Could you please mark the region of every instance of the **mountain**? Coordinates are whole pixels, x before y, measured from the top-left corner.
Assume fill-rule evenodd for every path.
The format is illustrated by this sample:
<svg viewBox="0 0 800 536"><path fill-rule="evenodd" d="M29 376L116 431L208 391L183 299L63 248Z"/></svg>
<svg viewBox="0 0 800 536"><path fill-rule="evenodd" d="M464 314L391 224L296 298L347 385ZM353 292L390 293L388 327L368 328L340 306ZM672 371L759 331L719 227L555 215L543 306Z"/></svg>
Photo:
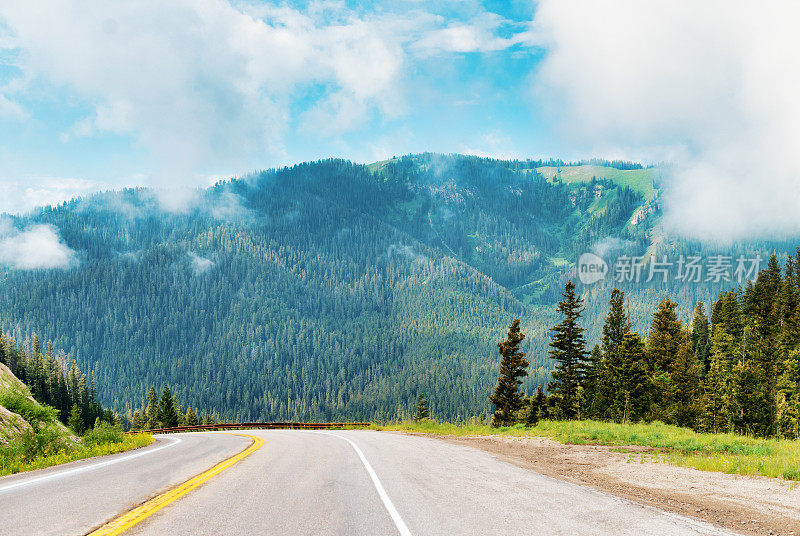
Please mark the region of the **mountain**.
<svg viewBox="0 0 800 536"><path fill-rule="evenodd" d="M0 325L7 331L30 325L76 357L82 369L95 372L100 402L122 411L140 406L149 385L171 384L176 395L190 405L217 411L227 419L390 419L411 414L418 393L428 397L433 417L454 419L486 414L490 409L487 397L500 369L496 345L513 318L521 318L532 371L524 386L529 391L549 379L546 330L555 321L554 306L581 253L595 251L609 262L634 255L753 255L792 251L792 243L720 245L694 243L665 235L661 223L660 169L624 162L501 161L460 155L419 154L363 166L338 159L307 163L221 182L201 193L183 213L164 212L154 192L141 189L102 193L10 220L17 229L51 225L79 260L68 269L29 270L7 268L0 289ZM610 290L616 284L628 291L630 313L641 329L666 291L678 299L686 318L697 300L708 302L731 281L620 283L607 279L579 289L587 299L585 316L590 341L596 341Z"/></svg>

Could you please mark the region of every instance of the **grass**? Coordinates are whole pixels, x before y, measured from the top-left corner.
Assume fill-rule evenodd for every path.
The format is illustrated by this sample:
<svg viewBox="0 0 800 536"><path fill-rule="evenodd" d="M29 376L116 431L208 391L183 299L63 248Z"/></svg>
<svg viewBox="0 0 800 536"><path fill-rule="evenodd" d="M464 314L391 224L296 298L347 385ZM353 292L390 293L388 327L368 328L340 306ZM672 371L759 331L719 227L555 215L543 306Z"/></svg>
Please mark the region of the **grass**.
<svg viewBox="0 0 800 536"><path fill-rule="evenodd" d="M37 403L29 398L27 392L18 387L13 387L0 392L0 405L18 415L17 419L24 419L27 427L19 434L14 434L9 437L4 433L0 442L0 476L47 467L72 461L120 452L148 445L153 441L152 435L142 434L124 436L120 427L101 422L80 439L70 434L66 428L58 422L58 411L51 407Z"/></svg>
<svg viewBox="0 0 800 536"><path fill-rule="evenodd" d="M31 457L27 451L26 443L33 440L23 437L19 442L5 446L0 446L0 476L48 467L73 461L99 456L113 454L149 445L154 440L150 434L132 434L121 437L120 441L94 442L85 442L71 445L56 441L51 441Z"/></svg>
<svg viewBox="0 0 800 536"><path fill-rule="evenodd" d="M568 184L589 182L593 176L599 179L608 179L621 186L627 186L647 198L655 192L654 179L658 172L654 168L630 170L619 170L615 168L593 165L579 165L581 166L541 167L536 169L541 175L550 180L558 179Z"/></svg>
<svg viewBox="0 0 800 536"><path fill-rule="evenodd" d="M594 421L542 421L536 427L528 428L521 426L494 428L484 424L457 425L432 421L426 421L421 423L400 423L377 427L381 429L458 436L484 435L527 436L546 437L566 444L590 444L620 447L635 445L656 448L656 459L675 465L695 468L700 470L745 475L758 475L800 482L800 441L756 438L734 434L703 434L689 429L657 423L645 424L624 424Z"/></svg>

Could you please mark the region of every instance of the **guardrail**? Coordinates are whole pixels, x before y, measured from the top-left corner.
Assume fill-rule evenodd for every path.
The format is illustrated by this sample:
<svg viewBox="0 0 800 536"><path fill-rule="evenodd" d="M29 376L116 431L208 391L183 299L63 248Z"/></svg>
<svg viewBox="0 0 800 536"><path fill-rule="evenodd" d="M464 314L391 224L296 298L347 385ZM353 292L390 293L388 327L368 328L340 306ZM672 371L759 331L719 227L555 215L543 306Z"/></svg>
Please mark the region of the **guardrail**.
<svg viewBox="0 0 800 536"><path fill-rule="evenodd" d="M204 425L185 426L155 429L131 431L125 433L154 433L152 434L199 431L237 430L250 429L297 429L314 430L369 427L372 424L367 422L311 423L285 422L249 422L247 423L225 423Z"/></svg>

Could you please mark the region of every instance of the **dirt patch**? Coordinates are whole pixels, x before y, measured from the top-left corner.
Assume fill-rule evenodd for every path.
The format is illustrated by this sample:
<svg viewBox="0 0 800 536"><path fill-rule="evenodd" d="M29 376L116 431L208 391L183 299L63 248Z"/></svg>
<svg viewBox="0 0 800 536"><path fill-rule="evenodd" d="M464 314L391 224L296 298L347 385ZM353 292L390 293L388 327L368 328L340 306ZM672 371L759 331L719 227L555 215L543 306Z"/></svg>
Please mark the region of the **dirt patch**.
<svg viewBox="0 0 800 536"><path fill-rule="evenodd" d="M800 485L778 479L724 474L668 465L661 460L657 450L639 446L619 447L580 445L566 445L545 438L492 436L470 437L445 436L439 438L453 443L472 446L488 452L504 460L524 468L532 469L545 475L588 486L667 511L704 520L721 527L747 535L800 535Z"/></svg>

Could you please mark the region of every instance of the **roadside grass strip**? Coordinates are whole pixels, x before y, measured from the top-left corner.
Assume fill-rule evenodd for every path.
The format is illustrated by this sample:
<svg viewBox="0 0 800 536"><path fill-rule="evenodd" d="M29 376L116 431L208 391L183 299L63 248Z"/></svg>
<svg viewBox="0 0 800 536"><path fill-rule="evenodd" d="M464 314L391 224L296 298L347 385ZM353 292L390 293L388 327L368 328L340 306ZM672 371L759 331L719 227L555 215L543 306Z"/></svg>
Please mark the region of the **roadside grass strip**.
<svg viewBox="0 0 800 536"><path fill-rule="evenodd" d="M584 444L622 447L634 445L653 448L649 459L701 470L743 475L757 475L793 481L800 481L800 441L791 439L763 438L727 433L701 433L688 429L656 422L645 424L625 424L587 420L579 421L540 421L536 426L526 427L520 424L515 426L494 428L487 424L475 423L454 424L428 420L420 422L400 422L383 425L373 425L371 429L424 433L436 435L475 436L496 435L518 437L544 437L567 444Z"/></svg>
<svg viewBox="0 0 800 536"><path fill-rule="evenodd" d="M87 534L87 536L114 536L122 533L183 496L221 472L245 458L260 448L264 442L262 438L246 434L233 434L248 437L253 440L252 444L244 450L185 482L161 494L107 523L101 527Z"/></svg>

